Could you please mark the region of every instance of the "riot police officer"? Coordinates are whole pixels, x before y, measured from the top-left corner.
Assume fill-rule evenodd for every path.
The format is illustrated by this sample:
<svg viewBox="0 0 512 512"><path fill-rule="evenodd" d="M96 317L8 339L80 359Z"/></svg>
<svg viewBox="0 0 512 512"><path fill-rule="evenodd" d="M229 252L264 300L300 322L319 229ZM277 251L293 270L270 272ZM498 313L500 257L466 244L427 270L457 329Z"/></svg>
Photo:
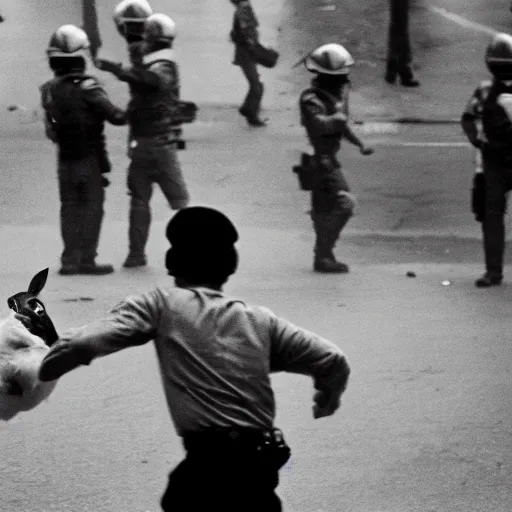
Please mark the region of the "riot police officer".
<svg viewBox="0 0 512 512"><path fill-rule="evenodd" d="M312 206L311 215L316 235L314 270L320 272L346 273L350 270L347 265L336 260L333 250L341 231L353 214L354 198L350 193L337 156L343 138L360 148L361 155L370 155L374 150L364 145L348 124L348 110L349 72L354 63L352 56L344 47L338 44L325 44L313 51L305 60L306 68L317 76L312 80L312 86L304 91L300 98L301 122L315 153L311 163L316 180L311 194Z"/></svg>
<svg viewBox="0 0 512 512"><path fill-rule="evenodd" d="M126 69L121 64L99 59L95 62L98 68L113 73L118 79L126 82L130 85L131 97L128 108L128 116L130 127L130 145L129 152L131 160L128 175L128 186L131 199L130 203L129 234L129 254L123 265L127 267L139 267L147 264L145 248L149 234L151 218L150 203L153 183L158 183L172 210L177 210L186 207L189 201L189 196L177 156L177 143L175 133L175 119L178 114L179 104L179 73L171 47L176 34L176 26L172 19L162 14L153 14L144 21L142 53L142 61L134 63L132 67Z"/></svg>
<svg viewBox="0 0 512 512"><path fill-rule="evenodd" d="M113 18L117 29L119 33L127 42L130 61L133 64L141 62L142 56L144 22L149 16L153 14L153 10L150 5L146 0L124 0L115 7Z"/></svg>
<svg viewBox="0 0 512 512"><path fill-rule="evenodd" d="M250 47L258 41L258 22L251 4L248 0L230 0L236 7L233 19L233 24L230 37L235 46L235 52L233 64L240 67L249 84L249 89L242 105L239 110L240 114L245 117L249 125L256 127L262 127L266 125L266 121L260 118L261 103L264 91L264 86L260 79L256 61L254 57L251 53Z"/></svg>
<svg viewBox="0 0 512 512"><path fill-rule="evenodd" d="M484 181L484 196L483 215L481 215L486 273L475 282L477 287L487 287L500 285L503 279L503 265L505 245L505 226L504 219L507 203L507 192L512 189L512 36L500 32L493 37L487 47L485 57L486 65L493 76L492 80L486 80L479 85L471 97L461 118L462 127L472 145L481 150ZM483 135L478 132L480 122L482 127Z"/></svg>
<svg viewBox="0 0 512 512"><path fill-rule="evenodd" d="M89 41L84 31L72 25L63 25L52 35L47 52L50 67L54 73L54 78L41 85L41 96L45 117L46 134L58 147L58 173L61 207L60 213L61 229L64 247L61 259L62 266L59 273L63 275L86 274L107 274L113 272L113 265L100 265L95 262L103 214L104 186L108 185L108 180L103 175L111 170L104 137L104 126L105 120L115 125L123 125L127 123L125 113L111 103L105 91L95 77L85 73L86 65L85 54L89 47Z"/></svg>
<svg viewBox="0 0 512 512"><path fill-rule="evenodd" d="M154 340L169 410L177 432L183 441L187 456L170 474L167 489L161 501L163 512L213 511L232 512L281 512L281 502L275 491L279 481L279 470L288 460L291 452L280 430L274 427L276 408L269 374L283 371L311 376L314 380L313 415L315 419L331 416L340 406L340 400L348 384L350 369L343 351L333 343L278 317L270 310L227 295L222 290L224 284L237 269L238 255L235 245L239 234L231 221L219 211L202 207L192 207L179 211L168 224L166 235L171 244L166 257L166 269L174 278L175 286L160 287L129 297L117 305L104 319L65 333L43 361L39 375L42 381L51 381L81 365L87 365L97 358ZM20 319L29 327L31 319L21 315Z"/></svg>

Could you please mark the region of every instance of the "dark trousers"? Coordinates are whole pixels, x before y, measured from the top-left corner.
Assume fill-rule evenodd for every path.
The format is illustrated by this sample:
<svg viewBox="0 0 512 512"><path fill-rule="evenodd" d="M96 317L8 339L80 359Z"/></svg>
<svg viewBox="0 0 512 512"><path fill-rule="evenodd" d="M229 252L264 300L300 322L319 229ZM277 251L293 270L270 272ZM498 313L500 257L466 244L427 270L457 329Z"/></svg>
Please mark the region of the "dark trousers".
<svg viewBox="0 0 512 512"><path fill-rule="evenodd" d="M397 74L404 79L411 79L413 76L411 65L412 60L410 39L409 34L409 0L389 0L390 4L390 17L388 35L388 45L387 68L388 73L393 74Z"/></svg>
<svg viewBox="0 0 512 512"><path fill-rule="evenodd" d="M275 491L279 483L278 470L268 467L256 453L251 454L242 450L232 452L212 450L212 453L204 452L196 453L188 452L187 457L170 473L168 486L161 500L161 507L164 512L202 512L211 511L234 512L282 512L281 502Z"/></svg>
<svg viewBox="0 0 512 512"><path fill-rule="evenodd" d="M507 192L512 190L512 161L508 163L504 163L493 159L488 150L483 150L483 168L485 179L485 216L482 225L484 248L486 271L490 276L502 277L505 246L505 228L504 217L507 206Z"/></svg>
<svg viewBox="0 0 512 512"><path fill-rule="evenodd" d="M250 117L256 118L260 115L262 97L263 97L264 88L263 84L260 80L260 76L257 68L257 64L247 49L242 46L237 46L235 53L235 64L241 67L242 71L248 82L249 86L248 92L241 107Z"/></svg>
<svg viewBox="0 0 512 512"><path fill-rule="evenodd" d="M151 218L150 203L154 184L158 184L173 211L186 207L189 201L189 196L177 156L177 150L169 141L173 136L159 136L150 138L140 138L135 140L136 145L130 149L129 154L131 160L128 172L127 184L130 197L129 238L130 254L137 256L143 256L149 233Z"/></svg>
<svg viewBox="0 0 512 512"><path fill-rule="evenodd" d="M60 213L61 231L64 247L61 257L62 264L77 265L81 263L89 264L94 262L97 255L97 250L102 222L104 213L103 206L105 195L102 180L100 160L96 153L80 160L60 160L58 166L58 176L61 207Z"/></svg>
<svg viewBox="0 0 512 512"><path fill-rule="evenodd" d="M336 165L335 173L336 183L332 190L328 190L324 187L312 191L311 198L311 216L316 236L314 252L315 252L315 259L321 259L325 258L334 260L335 258L333 251L341 232L349 220L353 213L353 204L348 202L345 198L338 196L337 191L349 191L349 187L344 176L341 171L341 167L337 161L333 158L332 162Z"/></svg>

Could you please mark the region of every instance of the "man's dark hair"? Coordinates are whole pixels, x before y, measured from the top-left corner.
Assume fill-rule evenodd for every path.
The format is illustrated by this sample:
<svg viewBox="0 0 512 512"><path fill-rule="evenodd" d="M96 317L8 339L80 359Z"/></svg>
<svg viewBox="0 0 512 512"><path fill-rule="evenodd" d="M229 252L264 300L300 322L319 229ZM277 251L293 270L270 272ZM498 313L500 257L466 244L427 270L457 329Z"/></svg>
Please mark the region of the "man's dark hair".
<svg viewBox="0 0 512 512"><path fill-rule="evenodd" d="M230 220L222 213L213 209L199 206L182 209L171 220L167 226L166 235L171 245L166 257L166 267L170 275L186 280L190 284L210 283L220 286L226 282L230 275L236 271L238 264L238 254L234 245L238 239L238 232Z"/></svg>

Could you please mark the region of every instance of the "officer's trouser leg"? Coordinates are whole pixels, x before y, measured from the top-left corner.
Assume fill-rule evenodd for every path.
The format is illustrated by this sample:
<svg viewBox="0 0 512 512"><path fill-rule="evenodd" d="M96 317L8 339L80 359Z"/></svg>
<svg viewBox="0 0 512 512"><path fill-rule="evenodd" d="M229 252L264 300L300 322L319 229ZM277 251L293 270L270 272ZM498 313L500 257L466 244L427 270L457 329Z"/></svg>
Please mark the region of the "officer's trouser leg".
<svg viewBox="0 0 512 512"><path fill-rule="evenodd" d="M328 213L319 213L313 211L311 215L316 235L316 239L314 251L316 260L325 259L335 260L333 250L342 230L345 226L352 215L352 210L342 210L337 208Z"/></svg>
<svg viewBox="0 0 512 512"><path fill-rule="evenodd" d="M263 96L264 90L263 84L260 80L260 76L257 69L257 63L253 60L249 58L243 58L241 61L240 66L249 84L249 90L242 105L241 110L246 112L249 116L254 119L259 117L261 108L261 101Z"/></svg>
<svg viewBox="0 0 512 512"><path fill-rule="evenodd" d="M390 16L388 36L387 76L388 81L393 81L393 77L399 76L404 80L410 80L414 77L411 67L411 62L412 58L409 31L409 0L390 0Z"/></svg>
<svg viewBox="0 0 512 512"><path fill-rule="evenodd" d="M173 145L167 144L155 150L154 155L156 162L156 180L166 198L171 209L178 210L187 207L190 198L178 158L177 152Z"/></svg>
<svg viewBox="0 0 512 512"><path fill-rule="evenodd" d="M103 207L105 194L101 179L101 172L96 156L86 160L83 164L89 166L89 178L84 184L82 191L82 227L82 248L81 263L88 265L94 265L97 254L104 211Z"/></svg>
<svg viewBox="0 0 512 512"><path fill-rule="evenodd" d="M156 162L151 147L144 143L140 143L137 147L132 149L130 153L131 160L128 172L128 192L130 196L129 231L128 230L129 242L129 252L128 257L124 264L127 267L146 265L145 247L148 239L151 220L150 201L152 194L153 181L155 180L155 168Z"/></svg>
<svg viewBox="0 0 512 512"><path fill-rule="evenodd" d="M484 247L486 273L489 277L502 278L503 274L503 264L505 245L505 232L504 215L495 213L487 214L482 224Z"/></svg>
<svg viewBox="0 0 512 512"><path fill-rule="evenodd" d="M61 234L64 247L61 256L61 262L63 266L76 266L80 263L81 253L81 231L83 210L80 194L83 183L77 176L76 169L76 162L72 161L66 161L64 162L59 162L59 191L61 203L60 214Z"/></svg>
<svg viewBox="0 0 512 512"><path fill-rule="evenodd" d="M483 166L485 181L485 216L482 224L484 248L486 270L486 274L491 278L501 279L503 275L503 268L505 245L505 229L504 216L506 212L507 204L507 192L512 188L512 165L494 161L488 150L482 153L483 159Z"/></svg>

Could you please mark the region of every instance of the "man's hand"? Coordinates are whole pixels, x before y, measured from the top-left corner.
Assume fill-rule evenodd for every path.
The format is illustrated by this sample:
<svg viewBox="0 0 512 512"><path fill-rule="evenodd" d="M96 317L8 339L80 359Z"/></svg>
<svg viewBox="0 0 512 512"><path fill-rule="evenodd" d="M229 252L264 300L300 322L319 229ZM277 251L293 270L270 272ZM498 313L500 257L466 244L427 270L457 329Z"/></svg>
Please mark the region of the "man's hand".
<svg viewBox="0 0 512 512"><path fill-rule="evenodd" d="M67 373L82 365L89 365L92 359L92 355L85 348L78 344L60 340L53 346L43 360L39 373L39 379L42 381L51 381L56 380L66 373Z"/></svg>
<svg viewBox="0 0 512 512"><path fill-rule="evenodd" d="M339 408L341 403L339 395L333 395L332 393L325 391L317 391L314 396L313 415L314 419L317 419L325 417L330 416Z"/></svg>
<svg viewBox="0 0 512 512"><path fill-rule="evenodd" d="M365 156L366 156L370 155L374 153L374 149L370 147L368 147L363 144L363 145L360 146L360 153Z"/></svg>
<svg viewBox="0 0 512 512"><path fill-rule="evenodd" d="M110 61L105 59L95 59L94 61L94 65L99 69L103 71L110 72L114 74L117 74L122 68L122 64L117 62Z"/></svg>

